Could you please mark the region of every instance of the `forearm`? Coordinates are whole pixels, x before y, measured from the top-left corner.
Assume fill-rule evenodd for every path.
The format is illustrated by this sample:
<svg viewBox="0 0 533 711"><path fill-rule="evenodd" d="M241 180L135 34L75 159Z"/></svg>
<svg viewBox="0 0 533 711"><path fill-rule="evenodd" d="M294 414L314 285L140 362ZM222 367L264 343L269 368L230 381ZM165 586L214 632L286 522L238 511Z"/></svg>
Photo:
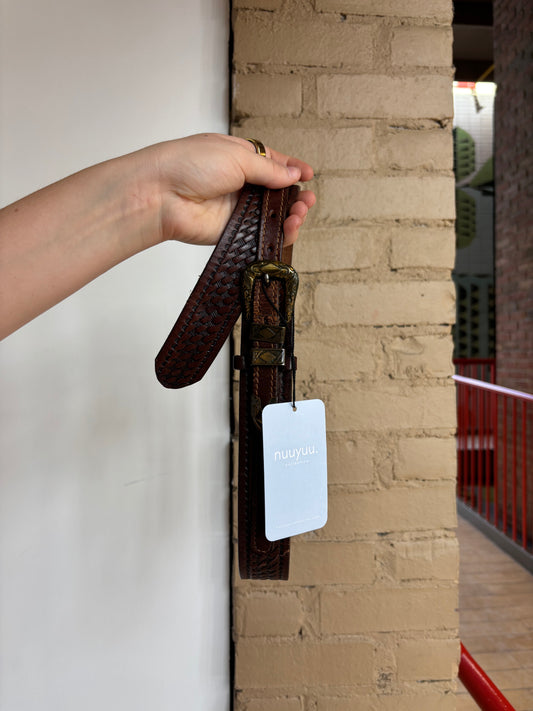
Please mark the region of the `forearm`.
<svg viewBox="0 0 533 711"><path fill-rule="evenodd" d="M5 336L74 292L96 277L122 261L159 241L159 197L147 158L141 152L94 166L30 195L0 211L0 338Z"/></svg>
<svg viewBox="0 0 533 711"><path fill-rule="evenodd" d="M102 273L136 253L167 239L206 245L215 244L228 220L244 183L249 182L275 189L312 178L312 168L303 162L272 150L269 158L257 155L251 144L243 139L215 134L202 134L155 145L82 171L25 198L0 211L0 338L5 336L74 292ZM284 226L287 244L294 242L308 209L314 202L314 193L303 190Z"/></svg>

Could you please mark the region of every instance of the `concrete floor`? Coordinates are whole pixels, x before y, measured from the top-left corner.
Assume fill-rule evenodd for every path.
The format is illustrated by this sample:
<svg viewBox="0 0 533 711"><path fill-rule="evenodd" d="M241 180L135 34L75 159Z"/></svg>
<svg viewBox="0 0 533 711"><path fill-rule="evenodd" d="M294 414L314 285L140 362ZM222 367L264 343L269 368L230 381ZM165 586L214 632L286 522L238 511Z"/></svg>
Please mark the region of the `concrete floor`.
<svg viewBox="0 0 533 711"><path fill-rule="evenodd" d="M465 647L498 687L517 711L533 711L533 575L517 563L469 523L459 517L458 533L460 554L459 603L460 637ZM459 682L457 697L457 711L479 711L478 707Z"/></svg>

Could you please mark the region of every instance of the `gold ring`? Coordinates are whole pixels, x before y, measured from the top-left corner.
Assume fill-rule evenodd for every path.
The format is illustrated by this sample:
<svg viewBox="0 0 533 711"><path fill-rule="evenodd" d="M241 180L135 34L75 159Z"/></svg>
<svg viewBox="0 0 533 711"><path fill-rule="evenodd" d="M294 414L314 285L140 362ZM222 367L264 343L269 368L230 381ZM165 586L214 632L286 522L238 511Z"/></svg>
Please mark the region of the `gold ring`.
<svg viewBox="0 0 533 711"><path fill-rule="evenodd" d="M253 145L256 153L264 157L266 157L266 150L264 145L261 141L251 138L245 140L249 141Z"/></svg>

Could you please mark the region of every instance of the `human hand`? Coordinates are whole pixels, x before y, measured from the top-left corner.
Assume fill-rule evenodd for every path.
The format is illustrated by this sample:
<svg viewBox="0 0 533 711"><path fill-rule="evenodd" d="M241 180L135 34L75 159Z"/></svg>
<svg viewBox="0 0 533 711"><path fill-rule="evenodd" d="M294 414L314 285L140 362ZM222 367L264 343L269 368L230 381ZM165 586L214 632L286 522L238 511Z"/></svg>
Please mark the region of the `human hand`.
<svg viewBox="0 0 533 711"><path fill-rule="evenodd" d="M112 267L139 252L168 239L213 246L218 241L235 207L239 193L246 182L276 189L312 179L312 168L302 161L267 148L265 157L256 154L253 145L244 139L216 134L203 134L155 145L83 170L24 198L0 210L0 338L16 329ZM284 223L285 245L292 244L315 198L313 191L302 191Z"/></svg>
<svg viewBox="0 0 533 711"><path fill-rule="evenodd" d="M173 239L189 243L211 245L217 242L235 207L239 193L246 182L274 189L286 187L300 181L309 181L313 176L313 170L307 163L266 147L266 157L256 154L254 146L246 139L218 134L201 134L156 145L145 150L157 167L157 177L161 199L159 211L161 241ZM294 244L309 209L316 202L313 191L303 190L284 224L285 245Z"/></svg>

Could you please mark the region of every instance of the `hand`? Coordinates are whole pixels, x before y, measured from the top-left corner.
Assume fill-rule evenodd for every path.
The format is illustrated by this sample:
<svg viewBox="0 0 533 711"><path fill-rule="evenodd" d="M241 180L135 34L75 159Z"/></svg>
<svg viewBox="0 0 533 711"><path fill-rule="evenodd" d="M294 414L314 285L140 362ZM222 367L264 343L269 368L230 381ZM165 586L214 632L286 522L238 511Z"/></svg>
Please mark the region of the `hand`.
<svg viewBox="0 0 533 711"><path fill-rule="evenodd" d="M155 145L83 170L0 210L0 339L115 265L143 250L170 239L199 244L216 244L235 207L240 190L246 182L276 189L311 179L314 171L304 162L267 148L267 157L257 155L252 144L244 139L214 134L204 134ZM311 191L302 191L285 222L285 244L293 243L315 197Z"/></svg>
<svg viewBox="0 0 533 711"><path fill-rule="evenodd" d="M313 169L307 163L266 147L267 158L256 154L254 146L245 139L217 134L201 134L157 145L146 149L157 163L159 187L161 192L160 215L160 230L161 240L175 239L180 241L198 244L216 244L235 207L239 193L245 183L251 183L275 189L289 186L297 182L310 180L313 176ZM315 202L315 194L309 190L301 192L284 224L285 244L292 244L296 239L309 209Z"/></svg>

